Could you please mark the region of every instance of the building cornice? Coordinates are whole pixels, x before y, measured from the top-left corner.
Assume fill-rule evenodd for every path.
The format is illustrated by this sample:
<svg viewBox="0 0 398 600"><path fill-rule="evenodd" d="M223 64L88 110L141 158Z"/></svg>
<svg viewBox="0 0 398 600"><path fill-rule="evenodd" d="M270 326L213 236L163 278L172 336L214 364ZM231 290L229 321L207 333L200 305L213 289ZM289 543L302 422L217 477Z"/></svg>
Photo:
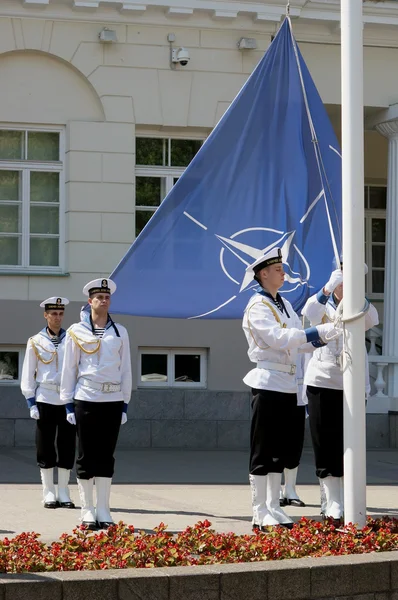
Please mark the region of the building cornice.
<svg viewBox="0 0 398 600"><path fill-rule="evenodd" d="M156 26L167 23L174 26L243 29L250 31L260 31L271 35L276 32L286 13L286 0L171 0L0 0L0 17L23 18L43 18L47 20L91 22L109 24L139 24ZM290 9L296 40L305 42L340 44L340 0L290 0ZM364 44L369 46L398 47L398 1L375 2L364 0Z"/></svg>
<svg viewBox="0 0 398 600"><path fill-rule="evenodd" d="M279 23L286 13L286 0L277 0L256 2L252 0L152 0L148 1L142 0L2 0L0 8L0 16L7 16L18 17L25 15L31 17L41 15L52 18L62 16L71 18L75 15L84 13L101 17L104 11L112 21L116 18L134 18L153 7L163 8L171 16L188 18L196 12L206 12L216 19L234 20L240 15L249 15L256 21L260 22L269 21ZM290 0L290 16L295 19L325 21L338 24L340 20L340 0ZM364 1L364 26L372 24L389 26L398 24L398 2L389 1L383 2L376 2L369 0Z"/></svg>

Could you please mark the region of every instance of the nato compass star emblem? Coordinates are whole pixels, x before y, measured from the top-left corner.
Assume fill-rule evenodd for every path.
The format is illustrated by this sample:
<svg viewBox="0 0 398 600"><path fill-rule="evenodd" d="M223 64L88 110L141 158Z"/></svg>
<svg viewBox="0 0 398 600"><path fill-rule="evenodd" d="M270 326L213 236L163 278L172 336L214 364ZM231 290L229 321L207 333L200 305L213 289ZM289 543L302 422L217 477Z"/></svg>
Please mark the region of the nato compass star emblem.
<svg viewBox="0 0 398 600"><path fill-rule="evenodd" d="M295 231L286 232L266 227L254 227L240 230L232 234L229 238L215 234L221 245L219 259L221 268L227 278L239 287L238 293L248 291L257 286L251 274L246 274L245 269L258 258L275 247L281 247L283 264L285 271L285 283L281 291L285 293L293 292L297 287L308 284L310 276L310 265L303 254L294 242ZM246 243L247 238L259 233L263 235L260 236L274 240L264 247L257 247ZM236 274L231 273L230 265L227 265L231 256L235 257L236 261L244 266L243 278L237 279ZM297 253L303 268L304 275L298 272L293 271L289 263L293 250ZM203 317L216 312L237 298L237 293L220 305L203 314L192 316L191 319ZM184 211L184 215L200 227L207 231L206 226Z"/></svg>
<svg viewBox="0 0 398 600"><path fill-rule="evenodd" d="M237 231L228 238L220 235L215 234L221 245L219 260L221 268L227 278L236 284L239 288L238 292L218 306L202 314L188 317L192 319L204 317L216 312L237 298L238 294L245 292L257 287L257 283L253 283L252 275L247 275L244 270L258 258L275 247L281 247L282 257L285 273L285 282L281 290L283 294L291 293L299 287L305 285L309 286L311 272L309 263L302 252L294 242L295 230L287 232L265 227L253 227ZM300 220L300 224L303 224L320 200L324 202L329 224L330 233L335 255L338 256L336 241L331 223L324 187L309 206L307 210ZM227 267L227 260L235 256L235 268L237 261L244 264L243 278L239 279L235 273L231 275L231 269ZM247 237L254 236L258 238L260 233L262 239L274 240L265 246L252 245L247 243ZM184 210L183 215L205 231L209 228ZM293 271L292 266L294 257L293 252L299 257L298 263L302 265L301 272ZM341 156L335 148L328 146L332 151ZM240 264L239 274L242 269Z"/></svg>
<svg viewBox="0 0 398 600"><path fill-rule="evenodd" d="M218 306L202 314L190 317L190 319L204 317L218 311L237 298L240 293L245 292L257 287L257 283L253 283L252 275L247 275L244 270L258 258L276 246L281 247L282 257L285 273L285 282L281 290L283 294L291 293L299 287L306 285L310 288L309 281L311 272L309 263L302 252L294 242L295 230L287 232L265 227L253 227L240 230L228 237L214 234L221 244L219 260L221 268L227 278L231 280L239 289L237 293ZM312 200L305 213L300 220L300 226L304 223L310 214L320 201L324 205L333 248L335 256L339 256L336 239L331 220L326 194L322 184L318 195ZM208 231L208 227L200 222L185 210L182 214L203 230ZM341 158L341 154L336 148L329 144L329 149ZM301 272L293 271L291 265L299 263ZM247 237L254 239L257 238L257 244L248 244ZM263 242L264 238L271 242L264 246L258 242ZM234 274L231 274L231 267L234 263ZM241 275L243 266L239 262L244 264L243 279ZM231 263L231 256L235 257L235 262ZM240 268L237 270L236 265L237 261Z"/></svg>

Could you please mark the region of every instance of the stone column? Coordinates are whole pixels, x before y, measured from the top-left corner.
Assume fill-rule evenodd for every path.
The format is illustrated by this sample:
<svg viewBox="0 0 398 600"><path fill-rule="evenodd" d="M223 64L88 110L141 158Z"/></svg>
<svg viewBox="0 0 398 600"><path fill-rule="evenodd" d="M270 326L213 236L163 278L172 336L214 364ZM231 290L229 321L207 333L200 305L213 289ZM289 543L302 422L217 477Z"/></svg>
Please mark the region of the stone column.
<svg viewBox="0 0 398 600"><path fill-rule="evenodd" d="M388 156L388 176L387 199L386 230L386 255L384 301L383 356L398 357L398 245L397 241L398 229L398 118L376 124L376 130L389 139ZM390 411L398 411L398 364L388 364L388 394L391 398Z"/></svg>

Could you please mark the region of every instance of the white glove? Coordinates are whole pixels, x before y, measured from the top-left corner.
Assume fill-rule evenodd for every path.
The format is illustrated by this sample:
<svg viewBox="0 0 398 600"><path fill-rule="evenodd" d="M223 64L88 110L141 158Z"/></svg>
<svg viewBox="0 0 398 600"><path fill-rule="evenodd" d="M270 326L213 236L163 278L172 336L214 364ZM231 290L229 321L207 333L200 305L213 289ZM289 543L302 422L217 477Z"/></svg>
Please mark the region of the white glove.
<svg viewBox="0 0 398 600"><path fill-rule="evenodd" d="M331 294L336 288L337 286L343 282L343 273L341 269L335 269L331 274L329 281L325 284L324 289L327 294Z"/></svg>
<svg viewBox="0 0 398 600"><path fill-rule="evenodd" d="M33 405L30 409L30 417L33 419L38 420L40 417L39 411L37 406L35 405Z"/></svg>
<svg viewBox="0 0 398 600"><path fill-rule="evenodd" d="M69 424L70 423L72 425L76 425L76 420L75 413L71 412L73 413L67 413L66 418Z"/></svg>
<svg viewBox="0 0 398 600"><path fill-rule="evenodd" d="M342 329L336 329L333 323L326 323L315 326L321 339L325 343L327 343L334 339L338 338L342 333Z"/></svg>
<svg viewBox="0 0 398 600"><path fill-rule="evenodd" d="M121 425L124 425L127 421L127 415L124 411L122 414L121 421Z"/></svg>

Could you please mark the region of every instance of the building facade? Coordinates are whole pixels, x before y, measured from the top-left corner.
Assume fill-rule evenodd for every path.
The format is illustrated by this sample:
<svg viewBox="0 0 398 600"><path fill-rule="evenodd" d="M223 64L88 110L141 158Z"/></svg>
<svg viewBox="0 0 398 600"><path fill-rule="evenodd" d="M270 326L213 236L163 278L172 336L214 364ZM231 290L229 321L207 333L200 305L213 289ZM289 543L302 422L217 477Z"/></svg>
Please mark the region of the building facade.
<svg viewBox="0 0 398 600"><path fill-rule="evenodd" d="M33 443L34 428L19 390L19 379L26 340L43 326L40 301L55 294L71 299L65 318L66 326L78 319L83 285L93 278L107 276L112 271L219 120L268 47L286 12L286 3L279 0L258 2L215 0L156 0L145 5L131 0L2 0L0 11L0 273L0 445L25 445ZM128 328L132 347L134 390L127 423L122 430L120 444L137 447L243 448L248 444L250 398L241 379L250 367L240 321L188 321L119 317ZM398 442L395 412L398 408L398 350L396 314L398 255L395 233L398 223L398 111L398 2L364 2L365 195L366 260L368 264L367 294L379 310L381 326L368 335L373 391L368 403L368 442L370 446L395 447ZM297 41L337 133L340 138L340 9L338 0L292 0L289 8Z"/></svg>

